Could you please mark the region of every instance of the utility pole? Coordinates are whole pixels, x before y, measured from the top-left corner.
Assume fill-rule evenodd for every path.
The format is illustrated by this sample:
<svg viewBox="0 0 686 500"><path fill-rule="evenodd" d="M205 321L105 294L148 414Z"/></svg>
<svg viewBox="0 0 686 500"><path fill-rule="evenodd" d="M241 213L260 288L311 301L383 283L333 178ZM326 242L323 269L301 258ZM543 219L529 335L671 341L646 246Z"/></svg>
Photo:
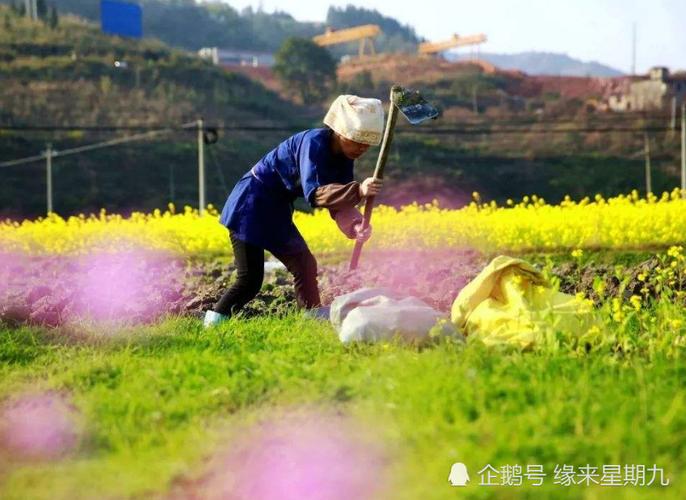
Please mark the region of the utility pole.
<svg viewBox="0 0 686 500"><path fill-rule="evenodd" d="M48 215L53 212L53 196L52 173L52 159L53 155L52 144L48 143L46 149L45 153L46 157L46 180L47 190L46 194L47 206L47 213Z"/></svg>
<svg viewBox="0 0 686 500"><path fill-rule="evenodd" d="M673 96L671 100L671 114L670 131L670 135L672 138L674 134L676 129L676 124L677 104L677 100L676 96Z"/></svg>
<svg viewBox="0 0 686 500"><path fill-rule="evenodd" d="M646 198L652 193L651 170L650 147L650 142L649 137L647 132L644 132L644 140L645 162L645 171L646 193Z"/></svg>
<svg viewBox="0 0 686 500"><path fill-rule="evenodd" d="M198 168L199 190L199 212L201 216L204 212L206 204L205 197L205 173L204 150L204 124L203 119L197 119L198 137Z"/></svg>
<svg viewBox="0 0 686 500"><path fill-rule="evenodd" d="M473 88L472 96L473 112L478 115L478 102L477 85L474 85Z"/></svg>
<svg viewBox="0 0 686 500"><path fill-rule="evenodd" d="M686 102L682 102L681 113L681 194L683 199L686 199Z"/></svg>

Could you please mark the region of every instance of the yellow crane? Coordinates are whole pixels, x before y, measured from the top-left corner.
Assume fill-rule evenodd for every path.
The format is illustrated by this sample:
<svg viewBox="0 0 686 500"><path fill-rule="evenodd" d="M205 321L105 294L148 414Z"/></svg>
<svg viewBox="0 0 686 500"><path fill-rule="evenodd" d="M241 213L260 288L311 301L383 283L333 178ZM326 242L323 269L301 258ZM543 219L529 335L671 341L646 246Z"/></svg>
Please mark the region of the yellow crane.
<svg viewBox="0 0 686 500"><path fill-rule="evenodd" d="M454 34L450 39L438 42L428 42L420 43L418 49L419 54L437 54L455 47L464 46L478 45L487 41L487 38L485 34L478 34L465 36L461 36Z"/></svg>
<svg viewBox="0 0 686 500"><path fill-rule="evenodd" d="M366 46L369 44L371 54L375 55L375 50L372 39L382 32L380 26L373 24L368 24L350 28L335 30L328 28L324 34L313 37L313 41L320 46L325 46L334 45L352 42L359 40L359 56L362 57L364 55Z"/></svg>

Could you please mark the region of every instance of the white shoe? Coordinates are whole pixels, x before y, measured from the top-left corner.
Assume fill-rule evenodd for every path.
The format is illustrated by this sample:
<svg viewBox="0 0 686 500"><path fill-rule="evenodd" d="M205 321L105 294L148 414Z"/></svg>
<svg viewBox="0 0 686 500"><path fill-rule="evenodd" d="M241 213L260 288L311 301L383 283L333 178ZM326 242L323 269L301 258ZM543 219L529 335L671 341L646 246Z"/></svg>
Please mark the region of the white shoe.
<svg viewBox="0 0 686 500"><path fill-rule="evenodd" d="M218 313L212 310L207 310L204 319L204 328L208 328L215 325L220 323L228 319L228 316Z"/></svg>
<svg viewBox="0 0 686 500"><path fill-rule="evenodd" d="M307 309L302 312L303 316L309 319L327 320L328 322L330 315L330 306L324 306L316 308Z"/></svg>

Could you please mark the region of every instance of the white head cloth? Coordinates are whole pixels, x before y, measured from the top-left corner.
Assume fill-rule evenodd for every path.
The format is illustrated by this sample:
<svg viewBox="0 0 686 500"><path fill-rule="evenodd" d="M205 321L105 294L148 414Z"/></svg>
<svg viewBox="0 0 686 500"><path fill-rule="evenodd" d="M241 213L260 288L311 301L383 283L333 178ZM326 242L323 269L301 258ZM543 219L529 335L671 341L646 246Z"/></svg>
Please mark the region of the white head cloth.
<svg viewBox="0 0 686 500"><path fill-rule="evenodd" d="M384 123L384 113L381 101L373 98L363 98L352 95L339 95L331 105L323 121L328 126L343 137L356 142L371 145L379 145L382 137Z"/></svg>

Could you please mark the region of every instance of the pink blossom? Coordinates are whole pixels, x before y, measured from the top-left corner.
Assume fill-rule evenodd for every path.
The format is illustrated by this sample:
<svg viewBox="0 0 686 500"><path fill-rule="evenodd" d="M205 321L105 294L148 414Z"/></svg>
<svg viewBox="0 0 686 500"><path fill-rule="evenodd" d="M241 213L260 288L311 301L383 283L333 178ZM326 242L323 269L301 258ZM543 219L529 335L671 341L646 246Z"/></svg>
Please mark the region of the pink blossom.
<svg viewBox="0 0 686 500"><path fill-rule="evenodd" d="M87 321L115 323L149 323L168 313L178 312L183 295L183 266L179 259L169 254L143 249L129 248L117 251L93 250L90 254L82 256L32 256L21 254L0 253L0 318L15 323L28 322L52 326Z"/></svg>
<svg viewBox="0 0 686 500"><path fill-rule="evenodd" d="M271 499L289 500L293 499L344 500L373 497L386 482L385 473L385 455L378 441L370 438L361 426L354 424L351 419L327 412L315 412L309 411L280 415L256 425L235 440L228 452L216 461L203 493L207 498L264 500Z"/></svg>
<svg viewBox="0 0 686 500"><path fill-rule="evenodd" d="M48 459L58 457L74 449L77 444L80 435L77 423L77 413L67 402L64 398L54 393L44 392L45 393L26 394L5 402L0 408L0 450L6 450L13 458L37 458Z"/></svg>
<svg viewBox="0 0 686 500"><path fill-rule="evenodd" d="M81 258L75 276L75 301L72 319L86 318L98 321L133 322L148 322L166 313L166 299L172 288L174 276L180 269L169 255L138 249L118 252L95 252Z"/></svg>

